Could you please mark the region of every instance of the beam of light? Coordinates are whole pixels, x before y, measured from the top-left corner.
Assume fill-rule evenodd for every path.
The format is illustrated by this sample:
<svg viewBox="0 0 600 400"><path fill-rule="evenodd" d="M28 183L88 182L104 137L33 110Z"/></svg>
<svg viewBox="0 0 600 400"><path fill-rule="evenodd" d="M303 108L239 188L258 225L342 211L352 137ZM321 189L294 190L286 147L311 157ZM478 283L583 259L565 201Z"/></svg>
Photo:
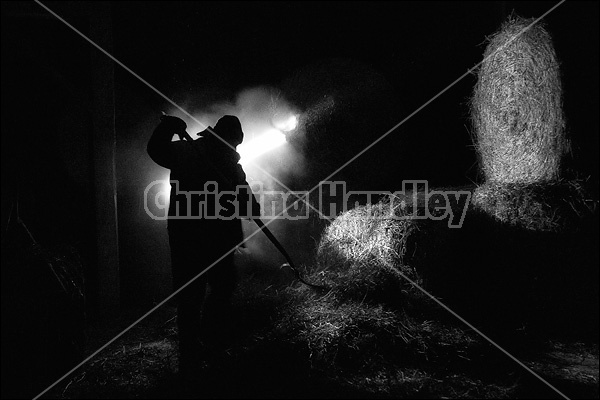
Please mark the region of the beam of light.
<svg viewBox="0 0 600 400"><path fill-rule="evenodd" d="M273 126L279 130L284 132L288 132L293 130L297 127L298 123L298 119L296 115L291 115L281 118L274 118L273 121Z"/></svg>
<svg viewBox="0 0 600 400"><path fill-rule="evenodd" d="M171 190L170 179L170 174L167 174L162 180L157 192L155 199L161 203L159 204L164 204L165 207L168 207L170 202L170 194Z"/></svg>
<svg viewBox="0 0 600 400"><path fill-rule="evenodd" d="M243 166L252 160L267 152L268 152L286 143L286 137L279 129L270 129L261 135L247 142L240 144L237 148L237 152L241 155L240 164Z"/></svg>

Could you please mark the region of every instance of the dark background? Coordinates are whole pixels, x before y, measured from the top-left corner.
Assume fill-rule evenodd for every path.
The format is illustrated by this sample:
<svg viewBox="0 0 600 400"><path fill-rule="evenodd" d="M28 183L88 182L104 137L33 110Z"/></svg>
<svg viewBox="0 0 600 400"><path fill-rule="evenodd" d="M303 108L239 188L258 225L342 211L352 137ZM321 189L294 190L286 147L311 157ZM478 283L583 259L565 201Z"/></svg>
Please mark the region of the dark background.
<svg viewBox="0 0 600 400"><path fill-rule="evenodd" d="M524 17L538 17L557 2L157 2L118 1L107 4L111 19L100 28L112 32L112 55L182 107L200 111L218 102L233 101L242 89L264 86L280 88L289 101L304 111L321 98L331 94L337 100L331 117L307 126L305 137L289 138L289 142L308 157L308 173L301 177L279 177L294 189L307 190L482 60L486 35L491 35L512 10ZM97 50L35 2L2 2L2 226L4 243L9 212L18 191L21 216L39 243L69 243L81 253L85 266L90 307L100 307L96 270L97 245L95 214L103 204L96 202L94 188L93 100L94 90L90 76L96 65L89 59ZM161 111L173 107L130 73L114 65L114 115L99 116L115 120L117 203L122 303L152 304L164 298L171 290L165 224L148 219L142 207L142 190L151 180L163 178L164 172L146 156L145 145ZM397 190L402 179L428 179L431 185L448 186L481 182L472 145L467 102L476 79L471 73L333 178L347 180L355 189ZM544 18L562 65L566 117L574 150L568 166L598 187L598 3L568 1ZM43 2L84 34L89 34L95 2Z"/></svg>

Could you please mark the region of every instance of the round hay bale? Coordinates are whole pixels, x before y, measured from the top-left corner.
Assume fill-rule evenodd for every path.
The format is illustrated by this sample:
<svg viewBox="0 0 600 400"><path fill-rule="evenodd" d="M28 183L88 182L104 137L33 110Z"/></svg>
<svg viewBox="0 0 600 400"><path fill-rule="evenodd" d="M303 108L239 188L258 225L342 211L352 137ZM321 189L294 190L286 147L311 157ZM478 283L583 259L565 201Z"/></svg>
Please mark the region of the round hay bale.
<svg viewBox="0 0 600 400"><path fill-rule="evenodd" d="M364 297L368 293L382 293L389 289L396 290L401 279L400 272L414 276L411 269L402 263L407 238L416 226L414 220L397 218L390 214L390 203L379 203L374 205L360 206L341 214L325 229L317 250L317 275L344 297Z"/></svg>
<svg viewBox="0 0 600 400"><path fill-rule="evenodd" d="M484 60L478 72L478 78L471 101L471 117L477 141L476 145L481 168L487 181L507 183L528 183L554 180L559 177L562 157L570 149L565 133L565 125L562 108L562 91L559 66L550 35L540 23L529 26L534 20L511 16L490 39L484 54Z"/></svg>

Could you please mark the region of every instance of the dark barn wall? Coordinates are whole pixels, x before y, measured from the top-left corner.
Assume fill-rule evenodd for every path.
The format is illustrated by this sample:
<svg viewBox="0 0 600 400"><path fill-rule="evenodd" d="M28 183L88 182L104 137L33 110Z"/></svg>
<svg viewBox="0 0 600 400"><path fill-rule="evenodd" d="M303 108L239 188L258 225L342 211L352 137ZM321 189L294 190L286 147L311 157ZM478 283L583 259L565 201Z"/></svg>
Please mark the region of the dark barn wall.
<svg viewBox="0 0 600 400"><path fill-rule="evenodd" d="M155 110L141 94L137 85L130 85L128 81L119 80L117 88L116 97L116 120L119 135L117 139L117 179L120 251L122 285L121 298L124 304L146 305L156 303L169 295L172 289L170 266L170 257L166 221L155 221L148 216L144 207L144 190L153 180L168 178L168 170L156 165L146 154L146 143L158 120Z"/></svg>
<svg viewBox="0 0 600 400"><path fill-rule="evenodd" d="M86 262L86 287L89 297L90 312L104 312L118 304L118 261L115 211L110 201L116 193L110 178L114 171L112 161L114 150L111 146L111 136L114 143L114 108L112 97L112 62L102 57L68 27L34 3L17 2L3 5L3 52L7 53L3 67L3 136L3 225L8 219L8 211L17 198L21 216L37 240L42 244L61 243L75 246ZM110 45L110 37L106 38L104 33L111 24L102 18L98 2L84 7L67 2L57 6L57 11L70 21L78 30L104 45Z"/></svg>
<svg viewBox="0 0 600 400"><path fill-rule="evenodd" d="M98 280L98 302L105 313L118 308L120 301L120 272L118 222L117 210L116 159L117 145L115 125L115 93L114 62L98 49L92 48L90 54L90 75L92 90L92 124L93 134L92 138L96 224L96 237L97 259L96 265ZM113 53L112 10L109 2L95 2L90 4L89 13L89 38L97 45L109 54Z"/></svg>
<svg viewBox="0 0 600 400"><path fill-rule="evenodd" d="M91 194L90 132L91 124L89 81L89 49L52 18L37 14L33 16L11 14L3 9L2 20L2 186L3 212L12 201L18 188L22 204L21 213L35 235L41 241L66 239L78 241L86 236L81 233L87 230L86 218ZM8 220L3 217L3 224Z"/></svg>
<svg viewBox="0 0 600 400"><path fill-rule="evenodd" d="M31 398L69 369L80 359L85 336L84 328L86 307L93 305L76 292L93 293L95 256L95 228L91 134L92 122L89 70L89 48L53 17L41 12L36 4L2 2L2 102L1 135L2 189L2 398L26 397ZM85 19L75 16L74 21L85 29ZM17 222L17 214L23 221L31 236Z"/></svg>
<svg viewBox="0 0 600 400"><path fill-rule="evenodd" d="M2 192L3 240L11 234L6 225L11 207L15 202L18 191L20 215L38 242L46 244L67 243L77 247L88 263L93 262L94 246L92 240L94 232L93 197L91 151L91 107L89 72L89 48L55 20L30 7L23 9L3 3L2 25Z"/></svg>

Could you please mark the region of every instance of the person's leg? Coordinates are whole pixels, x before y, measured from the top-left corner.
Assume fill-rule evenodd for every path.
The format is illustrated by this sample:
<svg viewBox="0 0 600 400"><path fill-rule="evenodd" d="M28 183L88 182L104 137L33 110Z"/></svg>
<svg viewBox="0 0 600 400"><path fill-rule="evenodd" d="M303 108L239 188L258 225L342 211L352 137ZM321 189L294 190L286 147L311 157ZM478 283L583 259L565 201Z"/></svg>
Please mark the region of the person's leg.
<svg viewBox="0 0 600 400"><path fill-rule="evenodd" d="M187 369L198 369L202 358L203 347L200 339L201 321L202 315L201 310L204 298L206 287L206 280L201 278L181 291L178 297L177 315L177 319L179 346L179 358L180 370Z"/></svg>
<svg viewBox="0 0 600 400"><path fill-rule="evenodd" d="M199 367L203 350L200 338L202 307L206 291L206 277L202 276L183 289L176 295L177 309L177 318L179 349L179 369L182 374L194 373ZM178 289L190 282L202 269L196 253L194 243L189 240L190 236L186 231L170 231L169 240L170 238L173 279L174 289Z"/></svg>
<svg viewBox="0 0 600 400"><path fill-rule="evenodd" d="M207 280L210 287L209 292L204 305L202 323L202 338L212 346L226 346L230 342L233 333L232 296L236 286L236 273L233 253L224 259L207 273Z"/></svg>

